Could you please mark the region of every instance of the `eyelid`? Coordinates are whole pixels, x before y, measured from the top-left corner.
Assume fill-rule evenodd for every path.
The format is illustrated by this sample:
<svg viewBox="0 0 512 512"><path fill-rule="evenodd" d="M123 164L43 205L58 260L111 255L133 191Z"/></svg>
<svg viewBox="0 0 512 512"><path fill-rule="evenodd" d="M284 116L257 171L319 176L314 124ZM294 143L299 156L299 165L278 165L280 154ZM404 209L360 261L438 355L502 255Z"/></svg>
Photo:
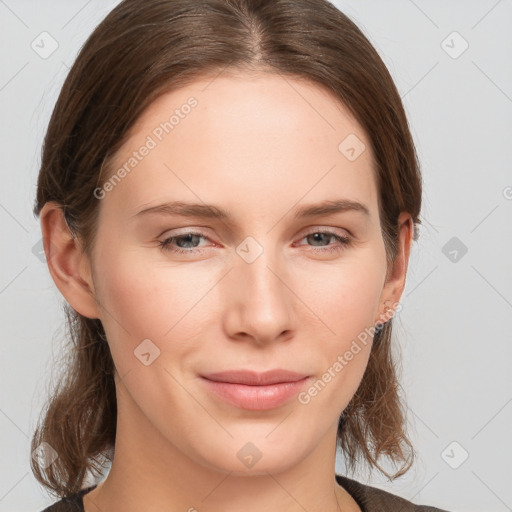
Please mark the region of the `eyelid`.
<svg viewBox="0 0 512 512"><path fill-rule="evenodd" d="M341 228L330 226L315 225L311 229L307 230L303 236L307 236L307 235L319 232L327 232L341 236L352 237L352 233L345 228Z"/></svg>
<svg viewBox="0 0 512 512"><path fill-rule="evenodd" d="M195 228L191 227L192 228L182 228L185 230L178 232L173 231L169 232L164 232L159 239L163 236L163 241L170 239L180 238L189 235L195 236L199 236L207 240L213 244L217 245L208 234L200 229Z"/></svg>
<svg viewBox="0 0 512 512"><path fill-rule="evenodd" d="M340 228L312 226L298 238L299 241L313 234L324 234L332 237L336 239L337 243L319 247L311 246L309 252L321 254L339 253L353 244L353 236L346 230L349 234L341 234L336 231ZM186 228L181 228L186 230L180 233L174 233L157 242L162 250L177 254L194 255L203 253L208 247L204 247L192 248L189 250L176 247L172 248L172 240L190 235L194 236L198 236L207 240L212 241L210 237L201 230L190 227ZM213 244L218 246L214 241Z"/></svg>
<svg viewBox="0 0 512 512"><path fill-rule="evenodd" d="M328 232L342 237L353 238L352 233L348 229L329 226L316 225L309 228L304 228L307 230L303 234L299 235L301 239L308 235L320 232ZM173 232L171 234L167 234L168 230L164 231L158 238L164 237L165 238L171 238L183 236L190 234L202 236L212 241L209 235L201 228L187 226L182 228L175 228L183 231ZM337 230L343 230L340 232Z"/></svg>
<svg viewBox="0 0 512 512"><path fill-rule="evenodd" d="M174 238L183 237L188 235L192 235L201 236L213 242L211 236L202 228L185 226L185 227L173 229L169 229L165 230L162 234L157 237L158 240L165 240L170 238Z"/></svg>

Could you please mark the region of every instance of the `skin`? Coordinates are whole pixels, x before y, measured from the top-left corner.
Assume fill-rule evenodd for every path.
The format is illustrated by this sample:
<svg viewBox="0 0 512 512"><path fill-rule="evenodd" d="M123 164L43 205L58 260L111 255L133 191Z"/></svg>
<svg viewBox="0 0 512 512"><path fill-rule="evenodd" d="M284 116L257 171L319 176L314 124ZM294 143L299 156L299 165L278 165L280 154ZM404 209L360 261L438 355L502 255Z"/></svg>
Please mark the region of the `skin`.
<svg viewBox="0 0 512 512"><path fill-rule="evenodd" d="M400 250L388 277L378 209L378 198L369 139L347 109L319 85L271 74L248 75L241 73L206 78L156 99L133 126L129 138L116 157L115 165L120 167L156 127L193 95L199 104L101 200L98 231L91 258L82 252L78 240L71 237L57 204L47 203L40 215L50 274L69 304L85 317L102 319L116 368L118 421L114 463L106 480L84 498L85 512L197 510L202 511L311 511L360 510L355 501L334 479L337 423L340 415L356 391L367 365L371 341L306 405L296 399L268 411L251 411L230 405L208 393L199 373L245 368L260 371L281 367L310 375L317 381L360 334L382 318L385 302L398 303L404 288L412 234L410 214L400 214ZM172 200L214 204L230 211L229 220L159 215L134 216L139 210ZM351 210L296 221L293 215L298 206L346 197L368 206L369 216ZM364 142L366 150L352 162L337 147L351 132ZM159 348L161 354L147 367L133 353L145 338ZM264 251L250 264L235 251L249 235ZM161 247L158 241L187 232L200 229L207 237L174 239L173 246L191 253L179 255ZM236 454L249 441L263 454L260 460L249 469ZM352 235L352 244L330 253L327 249L341 245L330 235L307 236L323 228L341 236Z"/></svg>

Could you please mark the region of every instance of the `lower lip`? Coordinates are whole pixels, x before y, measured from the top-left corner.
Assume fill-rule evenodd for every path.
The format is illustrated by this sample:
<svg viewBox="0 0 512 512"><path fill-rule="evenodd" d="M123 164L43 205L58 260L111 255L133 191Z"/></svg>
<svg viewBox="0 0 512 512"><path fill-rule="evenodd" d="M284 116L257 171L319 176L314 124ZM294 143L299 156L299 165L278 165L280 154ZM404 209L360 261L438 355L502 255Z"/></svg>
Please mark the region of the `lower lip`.
<svg viewBox="0 0 512 512"><path fill-rule="evenodd" d="M300 380L295 382L288 382L265 385L250 385L213 381L202 377L210 391L220 398L227 402L240 408L251 410L259 411L271 409L278 407L289 401L293 396L297 395L300 390L305 384L309 377Z"/></svg>

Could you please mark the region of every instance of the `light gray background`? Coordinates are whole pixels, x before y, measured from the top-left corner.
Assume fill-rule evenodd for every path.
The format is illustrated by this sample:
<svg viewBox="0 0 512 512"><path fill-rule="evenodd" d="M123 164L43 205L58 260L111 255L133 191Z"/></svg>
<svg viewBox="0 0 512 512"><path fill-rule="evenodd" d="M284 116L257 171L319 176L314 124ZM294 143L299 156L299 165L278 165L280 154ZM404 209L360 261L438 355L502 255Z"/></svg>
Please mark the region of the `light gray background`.
<svg viewBox="0 0 512 512"><path fill-rule="evenodd" d="M511 373L512 289L512 151L512 1L353 0L334 2L357 23L382 55L402 95L420 157L424 181L423 228L412 252L408 277L394 336L401 350L404 387L409 406L411 435L419 455L417 465L404 477L391 484L375 474L366 481L418 503L434 505L453 511L512 511L512 404ZM43 262L32 251L41 238L39 223L31 213L44 133L63 80L78 51L90 32L118 2L101 0L31 1L0 0L0 74L1 142L0 232L2 252L0 272L1 347L0 372L0 511L36 512L53 502L35 480L29 468L30 438L44 400L53 357L58 353L63 334L62 300ZM30 45L41 40L43 30L59 43L57 50L44 59ZM336 470L344 472L341 459ZM45 50L52 48L46 38Z"/></svg>

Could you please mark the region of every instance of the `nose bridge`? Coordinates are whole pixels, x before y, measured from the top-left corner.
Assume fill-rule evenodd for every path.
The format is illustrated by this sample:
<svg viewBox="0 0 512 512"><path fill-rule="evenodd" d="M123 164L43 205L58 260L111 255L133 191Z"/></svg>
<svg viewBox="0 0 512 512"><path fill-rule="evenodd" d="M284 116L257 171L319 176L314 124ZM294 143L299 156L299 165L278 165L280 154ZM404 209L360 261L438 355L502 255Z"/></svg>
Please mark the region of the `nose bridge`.
<svg viewBox="0 0 512 512"><path fill-rule="evenodd" d="M233 290L233 300L228 307L233 308L231 317L236 319L230 327L231 333L245 333L260 341L270 341L276 338L283 332L291 328L291 292L285 284L286 280L283 269L285 268L280 252L271 248L269 241L271 237L266 238L268 243L267 247L252 237L247 237L236 249L237 255L231 275Z"/></svg>
<svg viewBox="0 0 512 512"><path fill-rule="evenodd" d="M240 278L254 298L260 298L265 299L264 303L270 306L273 302L278 303L282 303L285 299L284 286L283 281L285 276L280 276L280 269L282 266L279 262L277 256L271 254L271 251L264 251L253 263L239 262L239 274Z"/></svg>

